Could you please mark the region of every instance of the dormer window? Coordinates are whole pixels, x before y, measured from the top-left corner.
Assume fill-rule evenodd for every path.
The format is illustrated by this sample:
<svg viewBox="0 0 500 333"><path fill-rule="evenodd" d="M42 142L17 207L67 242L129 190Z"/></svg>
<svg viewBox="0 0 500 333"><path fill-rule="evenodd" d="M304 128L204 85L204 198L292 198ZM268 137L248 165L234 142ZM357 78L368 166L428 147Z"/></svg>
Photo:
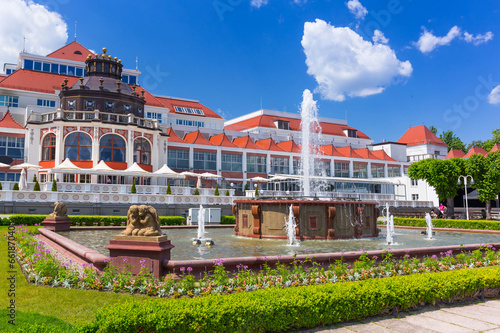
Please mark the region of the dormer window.
<svg viewBox="0 0 500 333"><path fill-rule="evenodd" d="M88 111L93 111L95 108L95 101L85 101L85 110Z"/></svg>
<svg viewBox="0 0 500 333"><path fill-rule="evenodd" d="M344 129L343 131L347 137L353 138L357 138L358 137L357 134L357 130L353 129Z"/></svg>
<svg viewBox="0 0 500 333"><path fill-rule="evenodd" d="M274 122L277 129L289 130L289 121L279 120L277 120Z"/></svg>

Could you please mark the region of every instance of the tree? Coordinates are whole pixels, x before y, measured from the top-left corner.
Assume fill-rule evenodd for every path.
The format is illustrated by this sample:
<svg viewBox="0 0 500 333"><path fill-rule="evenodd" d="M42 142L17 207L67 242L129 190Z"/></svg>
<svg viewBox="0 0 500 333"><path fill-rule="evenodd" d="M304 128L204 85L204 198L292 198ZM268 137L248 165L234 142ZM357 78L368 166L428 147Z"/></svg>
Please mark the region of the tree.
<svg viewBox="0 0 500 333"><path fill-rule="evenodd" d="M17 183L16 182L13 186L12 190L17 190L15 191L19 190L19 184Z"/></svg>
<svg viewBox="0 0 500 333"><path fill-rule="evenodd" d="M57 183L55 178L54 177L52 184L52 186L51 191L52 191L56 192L57 190Z"/></svg>
<svg viewBox="0 0 500 333"><path fill-rule="evenodd" d="M194 195L200 195L200 193L198 188L196 188L194 192Z"/></svg>
<svg viewBox="0 0 500 333"><path fill-rule="evenodd" d="M35 173L33 176L33 178L32 182L36 183L37 182L37 178Z"/></svg>
<svg viewBox="0 0 500 333"><path fill-rule="evenodd" d="M133 181L133 183L131 189L131 194L133 194L137 193L135 182L135 178Z"/></svg>
<svg viewBox="0 0 500 333"><path fill-rule="evenodd" d="M226 190L226 194L224 195L229 196L230 196L230 193L228 189Z"/></svg>
<svg viewBox="0 0 500 333"><path fill-rule="evenodd" d="M35 180L34 189L32 190L37 191L41 191L40 185L38 181L37 182L36 178L34 178Z"/></svg>
<svg viewBox="0 0 500 333"><path fill-rule="evenodd" d="M166 194L168 195L172 193L171 192L170 182L167 186Z"/></svg>
<svg viewBox="0 0 500 333"><path fill-rule="evenodd" d="M476 140L475 140L471 142L471 143L467 145L467 147L466 151L468 151L473 147L478 147L486 149L485 146L487 145L486 141Z"/></svg>
<svg viewBox="0 0 500 333"><path fill-rule="evenodd" d="M2 188L2 184L0 182L0 190L4 189Z"/></svg>
<svg viewBox="0 0 500 333"><path fill-rule="evenodd" d="M462 175L465 170L465 160L457 158L453 158L447 160L427 159L411 164L409 168L409 177L415 179L421 179L426 181L430 186L434 187L440 201L447 200L447 217L450 218L454 215L454 199L460 186L458 183L459 176Z"/></svg>
<svg viewBox="0 0 500 333"><path fill-rule="evenodd" d="M443 131L439 136L439 138L448 145L448 152L452 149L458 149L463 151L466 152L466 147L462 140L457 136L453 133L454 132L450 130L445 132Z"/></svg>
<svg viewBox="0 0 500 333"><path fill-rule="evenodd" d="M248 184L247 182L244 187L244 190L247 191L249 189Z"/></svg>
<svg viewBox="0 0 500 333"><path fill-rule="evenodd" d="M437 135L437 130L438 132L437 128L432 125L429 127L429 130L435 135Z"/></svg>
<svg viewBox="0 0 500 333"><path fill-rule="evenodd" d="M257 197L259 196L258 184L255 188L255 192L254 196Z"/></svg>
<svg viewBox="0 0 500 333"><path fill-rule="evenodd" d="M485 158L482 154L476 154L467 159L466 166L467 173L473 177L474 181L470 186L478 190L478 198L480 201L485 203L486 215L487 220L491 220L491 200L495 200L500 190L500 152L499 151L488 154Z"/></svg>
<svg viewBox="0 0 500 333"><path fill-rule="evenodd" d="M215 196L219 196L219 188L217 183L216 186L214 193Z"/></svg>

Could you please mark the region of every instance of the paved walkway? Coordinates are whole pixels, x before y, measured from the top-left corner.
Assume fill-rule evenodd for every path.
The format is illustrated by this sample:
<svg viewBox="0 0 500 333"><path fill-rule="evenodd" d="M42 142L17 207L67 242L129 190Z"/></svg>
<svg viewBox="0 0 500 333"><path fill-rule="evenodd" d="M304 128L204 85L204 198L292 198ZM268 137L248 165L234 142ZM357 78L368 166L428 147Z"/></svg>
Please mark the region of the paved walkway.
<svg viewBox="0 0 500 333"><path fill-rule="evenodd" d="M477 332L500 333L500 298L488 300L484 303L480 302L466 303L451 305L429 306L413 311L399 313L397 318L392 316L380 316L369 318L354 322L355 321L306 330L293 332L324 333L334 332L339 333L366 332L367 333L384 333L395 332L414 333L427 332L431 333L440 332L452 333L471 332Z"/></svg>

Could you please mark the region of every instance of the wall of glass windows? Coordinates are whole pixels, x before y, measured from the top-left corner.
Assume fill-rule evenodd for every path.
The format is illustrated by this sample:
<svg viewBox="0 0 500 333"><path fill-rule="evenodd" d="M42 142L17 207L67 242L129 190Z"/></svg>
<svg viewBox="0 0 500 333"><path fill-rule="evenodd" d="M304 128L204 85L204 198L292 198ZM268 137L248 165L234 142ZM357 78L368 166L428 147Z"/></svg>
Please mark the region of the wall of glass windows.
<svg viewBox="0 0 500 333"><path fill-rule="evenodd" d="M236 154L224 154L224 152L221 156L221 167L222 171L241 172L242 170L242 155Z"/></svg>
<svg viewBox="0 0 500 333"><path fill-rule="evenodd" d="M381 178L385 177L384 169L384 165L381 165L371 164L371 177L374 178Z"/></svg>
<svg viewBox="0 0 500 333"><path fill-rule="evenodd" d="M266 157L264 156L247 155L247 172L254 173L266 173Z"/></svg>
<svg viewBox="0 0 500 333"><path fill-rule="evenodd" d="M388 194L394 194L394 184L385 184L367 183L345 182L334 182L334 192L355 193L367 193Z"/></svg>
<svg viewBox="0 0 500 333"><path fill-rule="evenodd" d="M340 177L349 178L349 163L347 162L339 162L335 161L334 164L334 169L335 177Z"/></svg>
<svg viewBox="0 0 500 333"><path fill-rule="evenodd" d="M167 164L170 168L187 169L189 168L189 151L186 150L168 149L168 159Z"/></svg>
<svg viewBox="0 0 500 333"><path fill-rule="evenodd" d="M388 177L400 177L401 175L401 171L399 166L388 166Z"/></svg>
<svg viewBox="0 0 500 333"><path fill-rule="evenodd" d="M271 157L271 173L276 174L289 174L289 159L287 158Z"/></svg>
<svg viewBox="0 0 500 333"><path fill-rule="evenodd" d="M317 159L314 163L314 175L319 176L325 176L329 177L331 176L331 172L330 163L329 161L317 161Z"/></svg>
<svg viewBox="0 0 500 333"><path fill-rule="evenodd" d="M24 150L25 138L13 137L8 137L0 136L0 156L8 156L14 159L24 159Z"/></svg>
<svg viewBox="0 0 500 333"><path fill-rule="evenodd" d="M11 107L18 107L19 105L19 97L17 96L0 95L0 106Z"/></svg>
<svg viewBox="0 0 500 333"><path fill-rule="evenodd" d="M353 163L353 178L368 178L368 165L365 163Z"/></svg>
<svg viewBox="0 0 500 333"><path fill-rule="evenodd" d="M216 170L216 153L208 152L204 152L194 151L193 160L194 163L193 166L195 170Z"/></svg>
<svg viewBox="0 0 500 333"><path fill-rule="evenodd" d="M25 69L45 72L65 75L81 77L86 76L86 71L84 67L70 66L54 63L38 61L31 60L29 59L25 59L23 68Z"/></svg>

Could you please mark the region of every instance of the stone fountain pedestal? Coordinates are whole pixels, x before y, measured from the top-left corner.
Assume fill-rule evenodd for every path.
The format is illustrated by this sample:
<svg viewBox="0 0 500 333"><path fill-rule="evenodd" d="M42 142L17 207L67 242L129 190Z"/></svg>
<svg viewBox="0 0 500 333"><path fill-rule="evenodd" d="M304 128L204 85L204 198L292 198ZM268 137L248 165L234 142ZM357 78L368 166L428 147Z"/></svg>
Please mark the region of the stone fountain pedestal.
<svg viewBox="0 0 500 333"><path fill-rule="evenodd" d="M63 217L57 216L54 217L49 215L42 223L44 227L45 228L49 230L57 232L58 231L63 231L70 230L71 224L71 220L66 216Z"/></svg>
<svg viewBox="0 0 500 333"><path fill-rule="evenodd" d="M163 262L171 259L170 250L174 247L165 235L161 236L131 236L115 235L106 248L110 251L110 255L114 267L121 269L126 267L134 275L138 274L142 266L147 267L153 274L156 278L160 278L163 274Z"/></svg>

